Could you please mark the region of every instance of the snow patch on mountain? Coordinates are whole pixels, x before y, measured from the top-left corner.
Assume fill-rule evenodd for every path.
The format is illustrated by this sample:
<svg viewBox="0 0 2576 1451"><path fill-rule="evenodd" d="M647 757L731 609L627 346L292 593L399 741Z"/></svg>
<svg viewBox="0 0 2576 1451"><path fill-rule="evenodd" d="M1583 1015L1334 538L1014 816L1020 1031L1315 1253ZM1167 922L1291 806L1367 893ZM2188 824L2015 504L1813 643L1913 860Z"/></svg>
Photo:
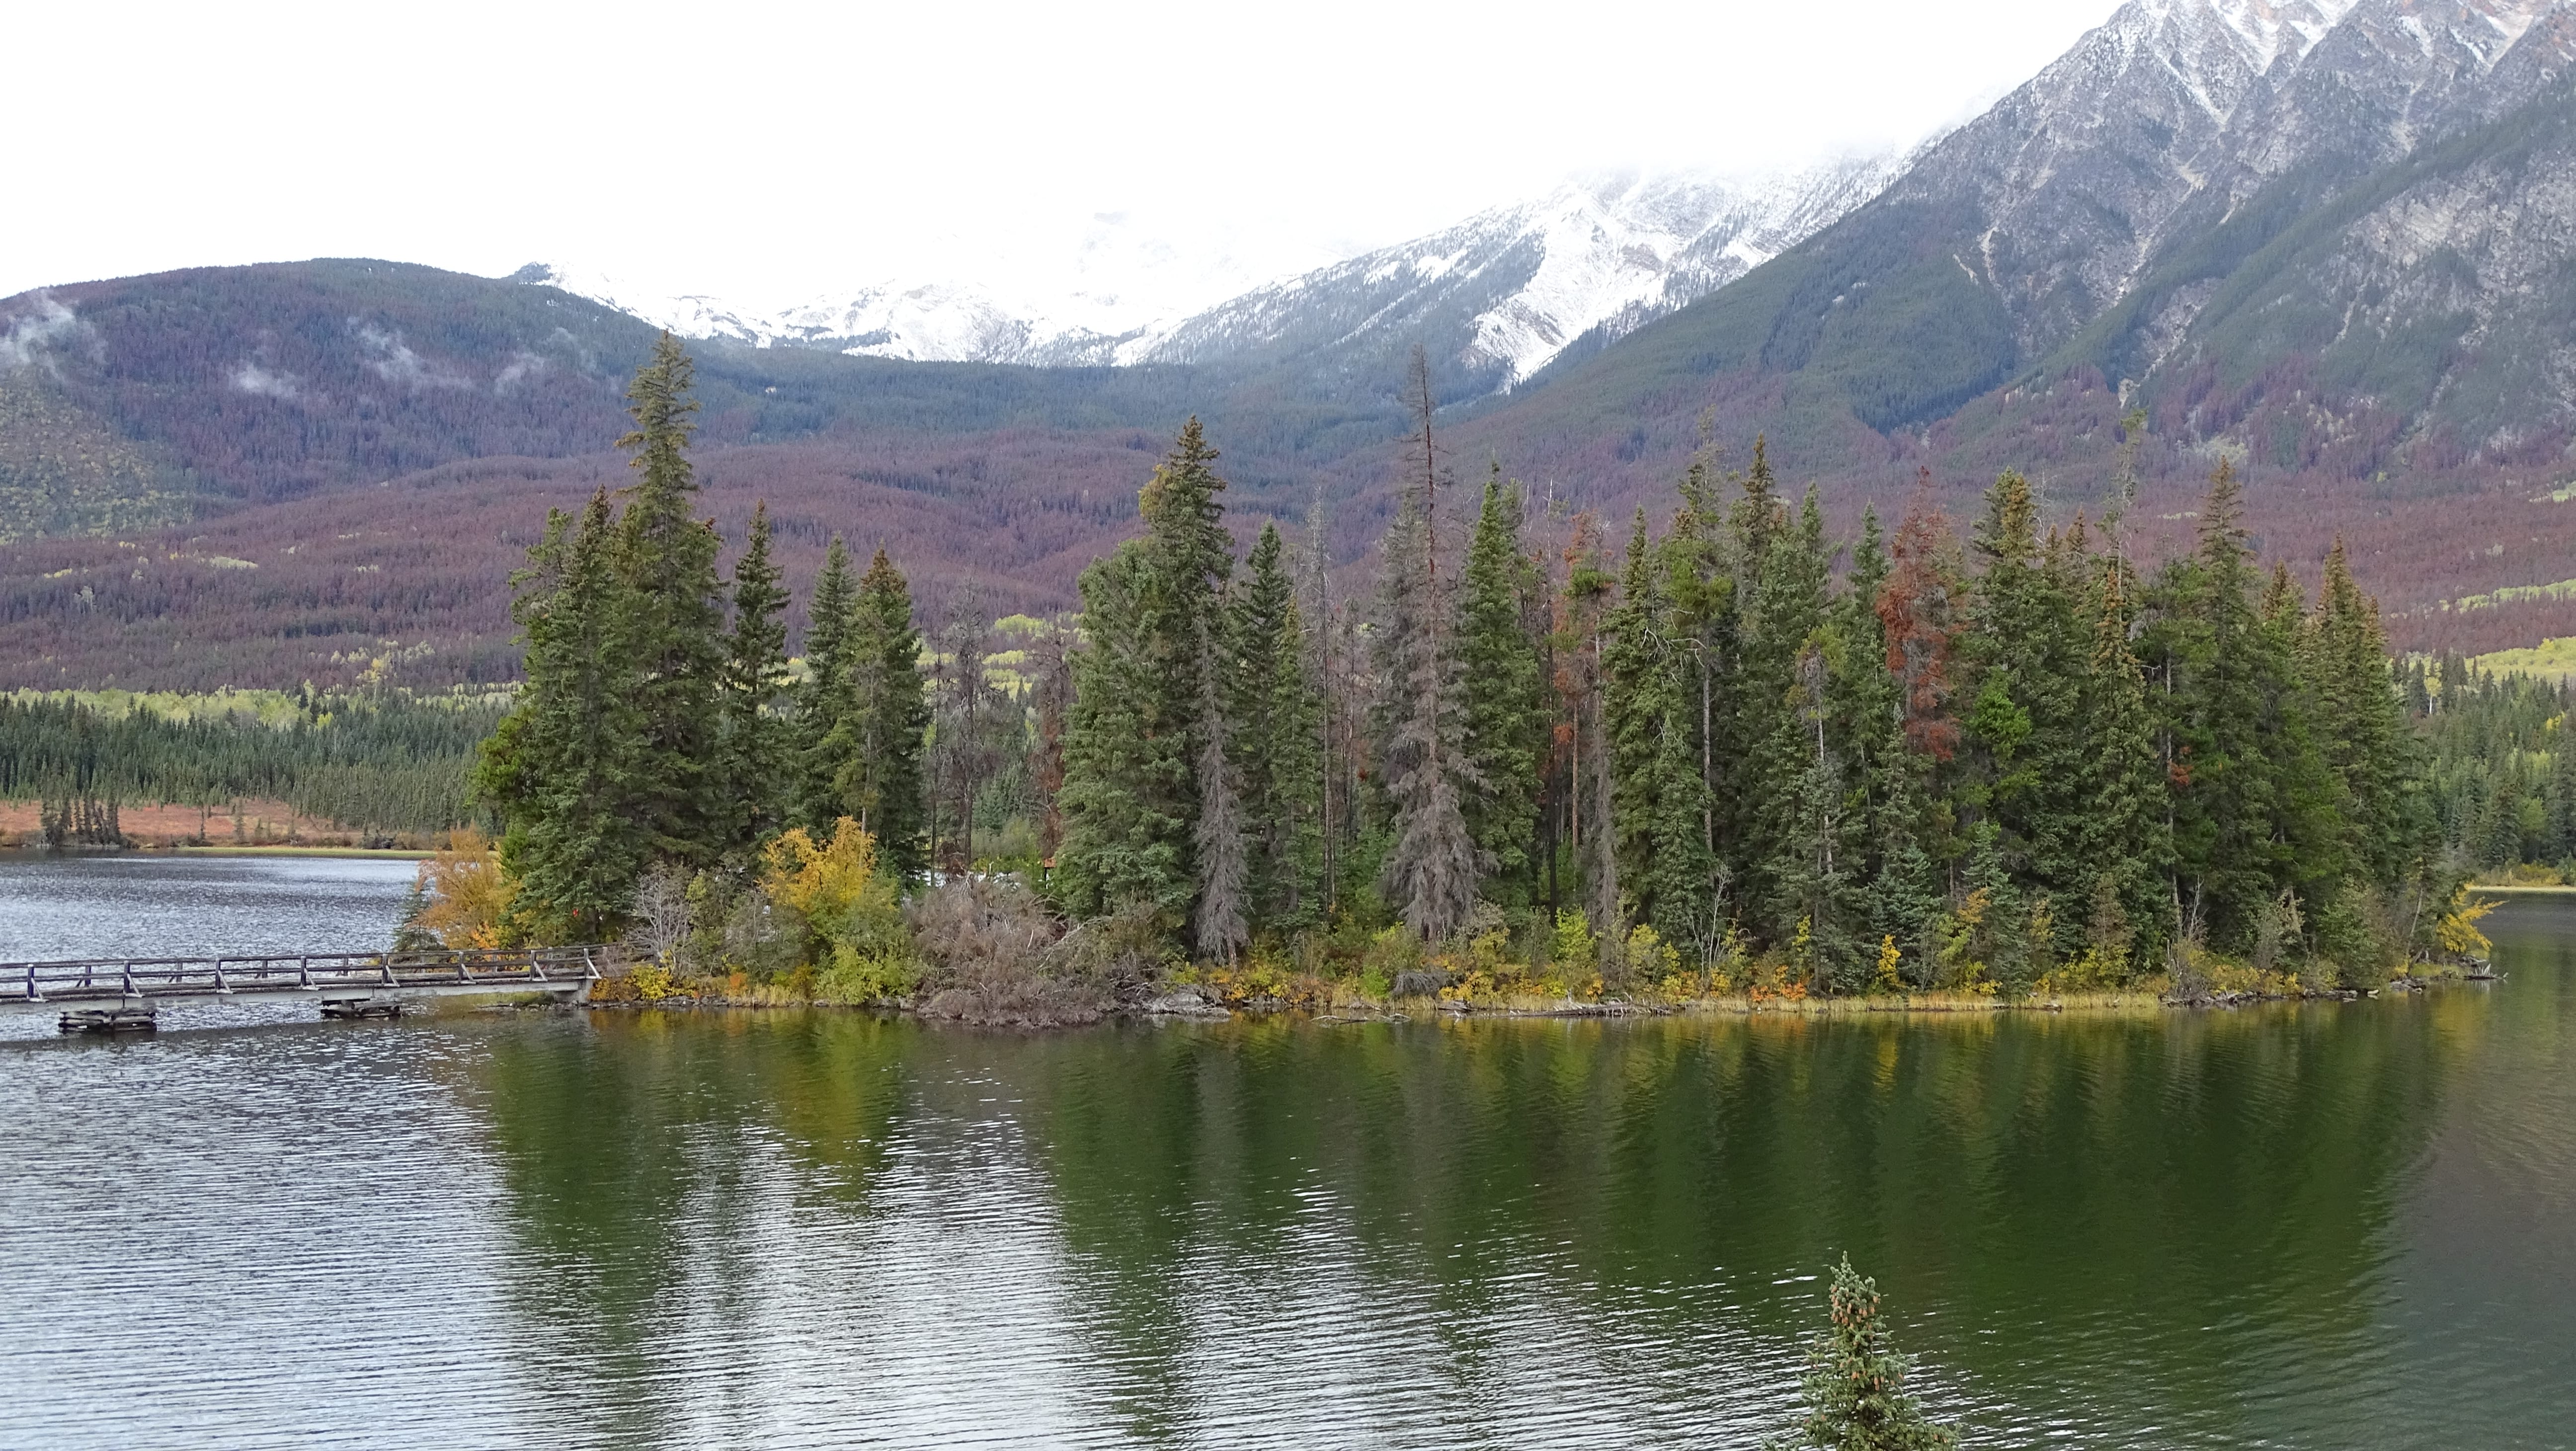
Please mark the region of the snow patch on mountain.
<svg viewBox="0 0 2576 1451"><path fill-rule="evenodd" d="M1828 224L1881 190L1903 167L1902 157L1890 155L1847 159L1769 175L1611 173L1575 179L1537 199L1481 213L1443 231L1252 291L1157 334L1118 347L1117 360L1209 363L1255 355L1308 356L1397 333L1421 338L1507 389L1537 373L1575 341L1596 330L1613 337L1704 296Z"/></svg>
<svg viewBox="0 0 2576 1451"><path fill-rule="evenodd" d="M1120 346L1157 336L1189 315L1277 276L1334 260L1338 254L1278 238L1255 226L1107 211L1057 225L1036 221L1005 236L926 235L912 239L914 253L937 258L937 271L888 278L779 307L755 307L702 294L666 294L632 286L592 269L542 263L522 269L515 278L562 288L692 338L718 339L756 347L803 347L906 360L1079 365L1111 364Z"/></svg>
<svg viewBox="0 0 2576 1451"><path fill-rule="evenodd" d="M1611 173L1570 181L1538 199L1489 211L1436 234L1274 280L1245 274L1257 252L1217 245L1192 249L1150 234L1122 215L1098 216L1071 244L1071 259L1039 286L1022 262L1014 289L951 278L892 280L765 312L703 294L651 292L590 269L532 263L515 280L557 286L689 337L913 360L1097 366L1168 362L1218 363L1265 351L1308 351L1391 329L1411 329L1511 386L1540 370L1574 340L1600 328L1614 336L1697 299L1806 237L1876 193L1903 168L1899 156L1853 158L1769 175ZM1009 269L962 243L955 252L964 276L1005 275Z"/></svg>

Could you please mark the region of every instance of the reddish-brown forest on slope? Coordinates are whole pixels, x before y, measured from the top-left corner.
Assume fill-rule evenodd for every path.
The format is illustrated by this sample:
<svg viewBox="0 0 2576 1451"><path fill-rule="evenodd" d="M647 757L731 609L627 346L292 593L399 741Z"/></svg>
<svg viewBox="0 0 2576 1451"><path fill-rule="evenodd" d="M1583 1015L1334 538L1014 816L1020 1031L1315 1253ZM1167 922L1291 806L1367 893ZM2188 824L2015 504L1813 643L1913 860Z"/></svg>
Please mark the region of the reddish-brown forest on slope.
<svg viewBox="0 0 2576 1451"><path fill-rule="evenodd" d="M54 539L0 547L0 688L348 685L373 675L422 688L514 678L508 583L551 508L575 509L593 488L623 485L623 460L606 454L566 459L487 459L444 465L377 486L244 508L177 529L124 539ZM908 571L924 614L1046 612L1070 608L1079 569L1132 530L1136 495L1167 441L1134 429L1085 435L1034 429L981 436L883 436L706 450L700 459L707 508L730 544L739 542L755 500L768 500L790 585L801 594L834 532L862 553L881 545ZM2338 532L2348 539L2362 583L2380 596L2398 646L2480 652L2576 632L2576 599L2539 598L2462 611L2443 602L2576 576L2576 507L2509 482L2418 497L2337 478L2254 469L2247 516L2261 549L2310 580ZM1267 517L1298 527L1319 492L1332 514L1332 550L1354 586L1365 584L1368 542L1382 522L1392 480L1358 466L1314 486L1238 490L1234 523L1246 538ZM1609 468L1597 479L1496 453L1542 506L1599 511L1615 540L1640 504L1659 519L1670 508L1672 469ZM2188 546L2200 484L2176 460L2143 484L2127 538L2145 556ZM1893 469L1815 478L1836 527L1848 530L1866 501L1891 517L1908 492ZM2035 465L2053 516L2100 512L2099 470L2087 468L2072 484ZM1988 474L1934 475L1936 497L1964 522ZM1467 486L1483 470L1458 467L1490 430L1459 431L1451 471ZM1792 457L1772 460L1793 487L1811 478Z"/></svg>

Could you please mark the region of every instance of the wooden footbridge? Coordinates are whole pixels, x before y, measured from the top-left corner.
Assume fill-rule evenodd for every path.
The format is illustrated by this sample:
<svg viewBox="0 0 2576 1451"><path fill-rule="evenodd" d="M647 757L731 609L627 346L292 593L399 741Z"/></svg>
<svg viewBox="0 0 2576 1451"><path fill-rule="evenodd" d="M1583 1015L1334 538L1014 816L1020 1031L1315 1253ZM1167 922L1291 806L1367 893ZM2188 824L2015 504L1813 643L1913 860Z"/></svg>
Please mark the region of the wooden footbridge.
<svg viewBox="0 0 2576 1451"><path fill-rule="evenodd" d="M228 998L253 994L301 995L320 1001L327 1013L344 1004L400 1002L403 998L544 991L566 1001L586 1000L592 984L619 962L618 949L602 945L534 949L452 949L421 952L342 953L154 959L111 959L0 963L0 1001L28 1004L112 1001L143 1005L172 1000Z"/></svg>

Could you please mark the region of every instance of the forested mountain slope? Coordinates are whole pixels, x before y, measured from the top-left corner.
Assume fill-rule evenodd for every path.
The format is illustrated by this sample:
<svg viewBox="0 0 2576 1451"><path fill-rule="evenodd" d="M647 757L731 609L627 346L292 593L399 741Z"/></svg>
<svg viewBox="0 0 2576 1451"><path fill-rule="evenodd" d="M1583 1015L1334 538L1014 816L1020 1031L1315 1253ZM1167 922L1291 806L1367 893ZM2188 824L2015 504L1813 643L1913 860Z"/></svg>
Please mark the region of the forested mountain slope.
<svg viewBox="0 0 2576 1451"><path fill-rule="evenodd" d="M2223 444L2258 467L2370 481L2401 472L2461 478L2558 467L2576 430L2562 337L2576 306L2567 239L2576 222L2576 109L2565 72L2576 51L2576 13L2557 0L2137 0L1988 113L1938 142L1877 198L1748 276L1597 358L1543 374L1514 434L1598 433L1608 417L1630 418L1629 455L1670 455L1700 408L1715 402L1723 422L1764 427L1816 465L1867 469L1967 461L1984 434L2030 421L2013 404L2066 377L2094 388L2093 431L2121 412L2120 393L2147 408L2156 435L2186 445Z"/></svg>
<svg viewBox="0 0 2576 1451"><path fill-rule="evenodd" d="M187 271L52 288L0 302L0 529L10 536L119 528L140 500L164 515L224 503L273 501L393 478L463 459L505 456L562 457L606 451L626 427L621 390L657 334L651 325L560 290L376 260L323 261ZM1395 425L1364 410L1261 406L1257 418L1229 416L1221 384L1185 367L1041 369L895 361L798 351L702 346L699 369L701 442L720 446L895 433L952 435L1028 429L1080 432L1143 427L1158 436L1193 409L1227 418L1246 452L1326 454L1391 435Z"/></svg>
<svg viewBox="0 0 2576 1451"><path fill-rule="evenodd" d="M1704 429L1739 465L1757 433L1791 480L1818 479L1837 528L1874 500L1889 517L1920 475L1958 501L2008 467L2025 468L2055 518L2108 505L2133 406L2145 416L2130 536L2149 552L2185 538L2204 479L2222 454L2245 472L2247 520L2265 553L2312 572L2341 532L2400 644L2479 652L2576 632L2576 349L2575 5L2551 0L2136 0L2024 87L1919 154L1883 191L1866 167L1767 202L1641 188L1488 219L1242 300L1160 340L1159 362L1105 368L909 362L790 347L702 344L697 378L710 502L730 524L769 496L791 574L834 532L900 549L932 601L970 584L997 606L1060 607L1080 562L1126 529L1153 453L1194 413L1223 452L1238 518L1299 520L1325 503L1337 562L1355 561L1389 515L1402 355L1426 343L1451 461L1464 473L1495 459L1549 507L1659 511ZM509 672L504 582L547 508L617 480L622 386L655 334L645 323L552 287L372 261L322 261L85 283L0 302L0 540L0 683L290 684L346 678L391 658L426 685ZM1651 231L1655 264L1631 277L1584 271ZM1717 290L1665 316L1673 282L1692 266ZM1523 307L1572 258L1557 312Z"/></svg>

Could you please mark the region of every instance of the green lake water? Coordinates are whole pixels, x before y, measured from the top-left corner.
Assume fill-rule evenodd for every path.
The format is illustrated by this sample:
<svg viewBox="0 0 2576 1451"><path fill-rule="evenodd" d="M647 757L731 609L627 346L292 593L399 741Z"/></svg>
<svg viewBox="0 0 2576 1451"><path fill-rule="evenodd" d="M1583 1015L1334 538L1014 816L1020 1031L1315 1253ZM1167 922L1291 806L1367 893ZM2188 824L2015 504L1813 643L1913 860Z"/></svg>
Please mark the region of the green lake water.
<svg viewBox="0 0 2576 1451"><path fill-rule="evenodd" d="M2566 1447L2576 1391L2576 902L2521 901L2489 919L2509 981L2373 1002L2199 1013L1317 1025L1276 1019L1018 1035L829 1012L480 1015L365 1024L222 1024L139 1042L0 1043L0 1341L7 1349L0 1446L1753 1446L1792 1420L1801 1346L1821 1317L1821 1268L1843 1251L1880 1280L1928 1400L1984 1447Z"/></svg>

